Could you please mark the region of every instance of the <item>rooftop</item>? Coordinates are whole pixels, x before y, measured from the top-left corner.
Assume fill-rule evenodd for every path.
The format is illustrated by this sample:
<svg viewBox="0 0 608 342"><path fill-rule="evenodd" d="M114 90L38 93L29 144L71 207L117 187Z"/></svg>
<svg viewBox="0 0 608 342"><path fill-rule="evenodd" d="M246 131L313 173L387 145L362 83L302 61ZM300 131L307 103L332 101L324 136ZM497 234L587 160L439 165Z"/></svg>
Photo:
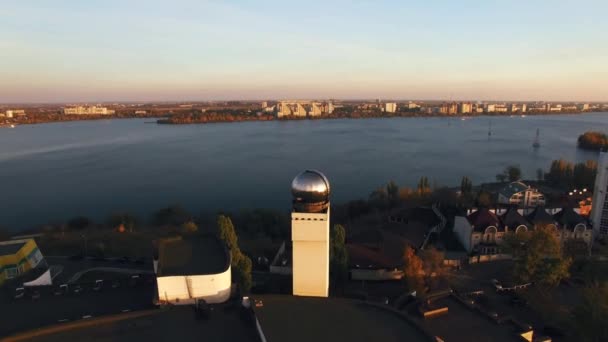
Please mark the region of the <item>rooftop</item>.
<svg viewBox="0 0 608 342"><path fill-rule="evenodd" d="M197 236L160 240L159 248L158 276L191 275L216 274L221 273L227 270L230 264L230 257L225 244L216 237L212 235L197 235Z"/></svg>
<svg viewBox="0 0 608 342"><path fill-rule="evenodd" d="M0 256L11 255L15 254L16 253L26 244L27 240L15 240L13 241L6 241L0 242Z"/></svg>
<svg viewBox="0 0 608 342"><path fill-rule="evenodd" d="M492 341L501 342L524 341L519 335L522 331L512 324L506 323L499 324L475 309L469 307L451 295L433 300L431 304L433 308L446 307L449 312L429 318L418 318L420 324L432 333L445 341Z"/></svg>
<svg viewBox="0 0 608 342"><path fill-rule="evenodd" d="M517 182L512 182L507 185L499 191L499 193L508 198L509 198L513 195L519 192L525 191L528 187L527 185L519 181L515 181Z"/></svg>
<svg viewBox="0 0 608 342"><path fill-rule="evenodd" d="M351 342L364 341L435 341L432 337L419 327L405 315L388 307L352 300L336 298L321 298L269 295L254 297L254 311L268 342L285 341L347 341Z"/></svg>

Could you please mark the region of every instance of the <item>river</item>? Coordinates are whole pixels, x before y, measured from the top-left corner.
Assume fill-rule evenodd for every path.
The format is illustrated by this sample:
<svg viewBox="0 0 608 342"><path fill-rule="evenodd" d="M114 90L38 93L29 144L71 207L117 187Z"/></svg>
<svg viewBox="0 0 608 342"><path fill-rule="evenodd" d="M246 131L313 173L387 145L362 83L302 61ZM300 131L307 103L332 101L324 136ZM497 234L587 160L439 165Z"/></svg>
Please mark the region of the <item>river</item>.
<svg viewBox="0 0 608 342"><path fill-rule="evenodd" d="M457 186L464 174L477 183L492 180L507 165L520 164L525 178L535 178L537 168L548 169L551 160L561 158L578 161L597 158L597 153L576 149L576 138L585 131L608 128L608 113L590 113L581 115L475 117L464 121L459 118L397 118L225 123L194 125L159 125L136 119L67 122L0 128L0 226L14 230L28 229L35 224L64 221L80 214L100 221L113 212L128 211L146 219L156 209L172 204L180 204L197 214L203 211L260 207L288 209L290 201L290 182L297 173L306 168L322 169L332 184L332 201L337 202L366 197L372 190L392 180L403 186L415 187L420 176L427 176L439 185ZM536 128L540 128L540 149L532 149ZM492 136L487 136L491 120Z"/></svg>

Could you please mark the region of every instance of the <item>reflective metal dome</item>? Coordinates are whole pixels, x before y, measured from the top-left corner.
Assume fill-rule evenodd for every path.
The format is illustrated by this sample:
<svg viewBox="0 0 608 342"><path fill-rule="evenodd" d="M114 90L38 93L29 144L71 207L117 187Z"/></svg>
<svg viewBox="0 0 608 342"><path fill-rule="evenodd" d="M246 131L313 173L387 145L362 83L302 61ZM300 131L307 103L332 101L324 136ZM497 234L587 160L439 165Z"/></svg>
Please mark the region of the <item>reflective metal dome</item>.
<svg viewBox="0 0 608 342"><path fill-rule="evenodd" d="M316 205L327 203L329 201L330 189L330 184L324 174L316 170L305 170L295 177L292 183L292 192L294 203Z"/></svg>

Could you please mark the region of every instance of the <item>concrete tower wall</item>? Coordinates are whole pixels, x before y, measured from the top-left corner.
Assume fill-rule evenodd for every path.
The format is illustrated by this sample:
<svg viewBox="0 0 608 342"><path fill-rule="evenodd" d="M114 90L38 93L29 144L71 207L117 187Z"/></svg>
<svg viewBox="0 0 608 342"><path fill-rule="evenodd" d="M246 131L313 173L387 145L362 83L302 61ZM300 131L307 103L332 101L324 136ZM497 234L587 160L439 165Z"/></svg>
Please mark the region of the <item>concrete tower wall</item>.
<svg viewBox="0 0 608 342"><path fill-rule="evenodd" d="M326 213L310 213L292 212L293 272L293 295L323 297L328 297L329 287L329 222L330 212L328 208Z"/></svg>

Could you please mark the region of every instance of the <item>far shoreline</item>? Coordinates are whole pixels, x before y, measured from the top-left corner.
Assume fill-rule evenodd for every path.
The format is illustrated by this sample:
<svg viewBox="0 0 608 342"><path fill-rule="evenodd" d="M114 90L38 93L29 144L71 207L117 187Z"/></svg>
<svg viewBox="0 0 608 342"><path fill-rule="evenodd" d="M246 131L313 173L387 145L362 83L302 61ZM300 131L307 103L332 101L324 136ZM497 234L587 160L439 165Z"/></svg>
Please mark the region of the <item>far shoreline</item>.
<svg viewBox="0 0 608 342"><path fill-rule="evenodd" d="M225 123L277 121L305 121L347 119L378 119L401 118L452 118L469 119L479 117L516 117L539 116L578 115L608 113L608 111L581 111L547 112L481 113L454 114L450 115L438 113L431 113L401 112L388 115L383 113L365 113L357 112L340 115L335 114L311 117L288 116L279 118L274 115L264 115L260 116L246 115L223 114L218 118L210 117L218 114L213 112L201 113L193 113L162 115L158 114L150 115L92 115L88 116L80 115L58 115L52 118L46 117L42 119L32 118L25 120L17 118L4 124L0 124L0 128L9 128L13 125L31 125L83 121L93 121L135 119L148 119L150 124L155 123L161 125L185 125L194 124ZM185 117L182 115L190 115Z"/></svg>

